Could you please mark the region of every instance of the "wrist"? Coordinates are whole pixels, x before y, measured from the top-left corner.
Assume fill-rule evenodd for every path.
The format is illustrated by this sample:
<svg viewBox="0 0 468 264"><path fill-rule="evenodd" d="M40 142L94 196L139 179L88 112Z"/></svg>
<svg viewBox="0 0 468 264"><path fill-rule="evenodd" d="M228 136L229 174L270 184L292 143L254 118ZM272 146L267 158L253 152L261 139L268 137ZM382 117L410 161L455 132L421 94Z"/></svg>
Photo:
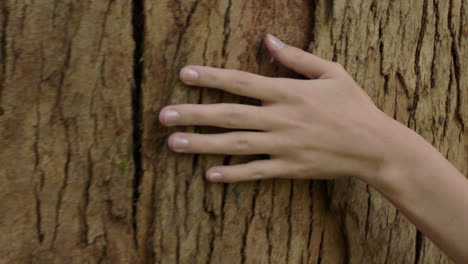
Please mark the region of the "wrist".
<svg viewBox="0 0 468 264"><path fill-rule="evenodd" d="M436 149L427 141L414 131L389 117L389 122L385 129L385 140L381 157L381 163L374 175L371 175L363 180L381 192L388 197L397 197L404 191L405 184L414 173L421 172L421 168L425 167L430 160L437 162L433 159L441 156Z"/></svg>
<svg viewBox="0 0 468 264"><path fill-rule="evenodd" d="M379 125L379 129L375 132L381 140L373 146L376 151L375 156L376 156L374 164L360 174L358 178L363 181L372 186L384 194L393 194L398 193L406 177L410 174L414 167L421 163L421 153L427 152L427 149L433 147L414 131L395 120L382 113L384 116Z"/></svg>

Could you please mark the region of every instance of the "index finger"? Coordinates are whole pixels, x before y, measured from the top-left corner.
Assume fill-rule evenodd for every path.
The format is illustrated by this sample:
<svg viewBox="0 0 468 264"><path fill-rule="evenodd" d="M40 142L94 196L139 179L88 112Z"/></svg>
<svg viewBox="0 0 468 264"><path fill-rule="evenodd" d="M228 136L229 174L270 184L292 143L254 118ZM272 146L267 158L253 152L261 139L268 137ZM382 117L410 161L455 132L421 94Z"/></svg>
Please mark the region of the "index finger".
<svg viewBox="0 0 468 264"><path fill-rule="evenodd" d="M180 72L180 77L183 82L189 85L201 86L211 88L217 88L231 93L254 98L266 101L277 101L282 98L283 94L280 88L284 78L273 78L242 71L230 69L223 69L205 66L191 65L183 68Z"/></svg>

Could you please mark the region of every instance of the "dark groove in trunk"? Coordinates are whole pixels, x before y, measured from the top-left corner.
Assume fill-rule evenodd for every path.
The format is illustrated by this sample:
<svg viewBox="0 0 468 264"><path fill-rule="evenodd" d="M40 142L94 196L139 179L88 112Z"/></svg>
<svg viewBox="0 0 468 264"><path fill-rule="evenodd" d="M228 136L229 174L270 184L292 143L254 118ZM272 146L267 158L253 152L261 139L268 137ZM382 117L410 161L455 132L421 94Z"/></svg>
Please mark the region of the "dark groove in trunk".
<svg viewBox="0 0 468 264"><path fill-rule="evenodd" d="M144 0L134 0L132 14L133 36L135 43L133 71L134 85L132 92L133 144L134 174L133 181L132 208L132 222L134 234L134 242L137 248L138 246L137 233L137 221L136 217L137 213L137 206L140 196L139 188L141 183L143 171L142 168L142 130L142 89L141 87L143 75L143 64L145 20L144 7Z"/></svg>
<svg viewBox="0 0 468 264"><path fill-rule="evenodd" d="M428 9L428 5L427 0L425 0L423 4L423 12L421 20L421 26L418 39L416 50L414 66L417 79L416 80L416 85L415 90L413 94L414 98L413 99L413 103L410 110L408 122L407 126L411 128L417 132L417 124L415 114L416 114L416 110L418 106L422 80L421 67L420 63L421 51L424 40L426 29L428 23L427 19ZM414 124L411 126L410 120Z"/></svg>
<svg viewBox="0 0 468 264"><path fill-rule="evenodd" d="M0 75L0 116L4 115L4 111L1 105L2 105L2 96L3 90L5 87L6 80L7 62L7 40L8 42L7 32L9 16L10 16L9 9L6 1L2 1L3 3L0 7L0 11L3 15L3 19L1 27L2 32L0 42L0 57L1 69L2 73Z"/></svg>
<svg viewBox="0 0 468 264"><path fill-rule="evenodd" d="M414 263L417 264L419 263L422 247L422 243L423 237L421 231L417 230L416 237L415 254L415 259Z"/></svg>

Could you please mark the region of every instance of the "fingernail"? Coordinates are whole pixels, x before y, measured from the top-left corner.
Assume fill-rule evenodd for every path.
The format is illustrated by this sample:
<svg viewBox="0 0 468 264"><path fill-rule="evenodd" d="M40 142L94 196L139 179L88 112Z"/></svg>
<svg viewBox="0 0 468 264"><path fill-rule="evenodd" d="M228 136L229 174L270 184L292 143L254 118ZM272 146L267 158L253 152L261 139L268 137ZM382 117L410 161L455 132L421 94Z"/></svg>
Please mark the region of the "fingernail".
<svg viewBox="0 0 468 264"><path fill-rule="evenodd" d="M182 76L185 80L189 81L193 81L197 80L199 75L197 71L194 70L189 68L185 68L184 70L183 68Z"/></svg>
<svg viewBox="0 0 468 264"><path fill-rule="evenodd" d="M285 45L284 43L274 36L270 34L268 34L267 37L268 39L275 48L279 50L280 49L282 49Z"/></svg>
<svg viewBox="0 0 468 264"><path fill-rule="evenodd" d="M178 150L186 148L189 144L189 143L188 139L182 136L177 136L174 138L173 145L174 149L178 149Z"/></svg>
<svg viewBox="0 0 468 264"><path fill-rule="evenodd" d="M213 172L209 174L208 177L209 179L213 181L217 181L222 179L222 174L219 172Z"/></svg>
<svg viewBox="0 0 468 264"><path fill-rule="evenodd" d="M176 123L180 118L180 113L174 110L166 110L164 114L164 120L166 124L171 124Z"/></svg>

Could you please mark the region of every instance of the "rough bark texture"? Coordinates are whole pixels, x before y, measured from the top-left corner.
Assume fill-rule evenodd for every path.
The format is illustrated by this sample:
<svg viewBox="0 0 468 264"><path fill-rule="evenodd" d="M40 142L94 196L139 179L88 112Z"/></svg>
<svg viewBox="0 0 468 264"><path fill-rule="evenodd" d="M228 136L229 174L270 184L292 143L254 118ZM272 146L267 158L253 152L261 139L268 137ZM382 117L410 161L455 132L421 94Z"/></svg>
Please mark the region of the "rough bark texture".
<svg viewBox="0 0 468 264"><path fill-rule="evenodd" d="M158 122L158 111L167 104L233 102L259 104L253 100L212 90L184 86L178 79L178 72L186 63L244 70L270 76L302 77L274 63L260 41L265 33L270 32L291 44L343 64L382 110L418 132L434 145L464 174L468 173L468 3L463 0L385 1L369 0L297 1L289 0L258 1L208 0L173 1L167 0L66 0L62 1L2 0L0 4L0 234L0 263L450 263L447 258L374 189L350 177L333 182L277 180L232 184L213 184L205 182L203 174L211 165L240 163L255 158L173 154L166 146L167 136L176 129L162 128ZM222 129L189 127L182 130L212 133Z"/></svg>
<svg viewBox="0 0 468 264"><path fill-rule="evenodd" d="M1 78L0 155L1 164L0 171L0 263L95 263L101 260L127 262L135 257L132 228L133 156L131 91L133 80L133 57L134 43L132 38L131 1L30 1L2 0L1 5L2 35L0 39L2 72Z"/></svg>

